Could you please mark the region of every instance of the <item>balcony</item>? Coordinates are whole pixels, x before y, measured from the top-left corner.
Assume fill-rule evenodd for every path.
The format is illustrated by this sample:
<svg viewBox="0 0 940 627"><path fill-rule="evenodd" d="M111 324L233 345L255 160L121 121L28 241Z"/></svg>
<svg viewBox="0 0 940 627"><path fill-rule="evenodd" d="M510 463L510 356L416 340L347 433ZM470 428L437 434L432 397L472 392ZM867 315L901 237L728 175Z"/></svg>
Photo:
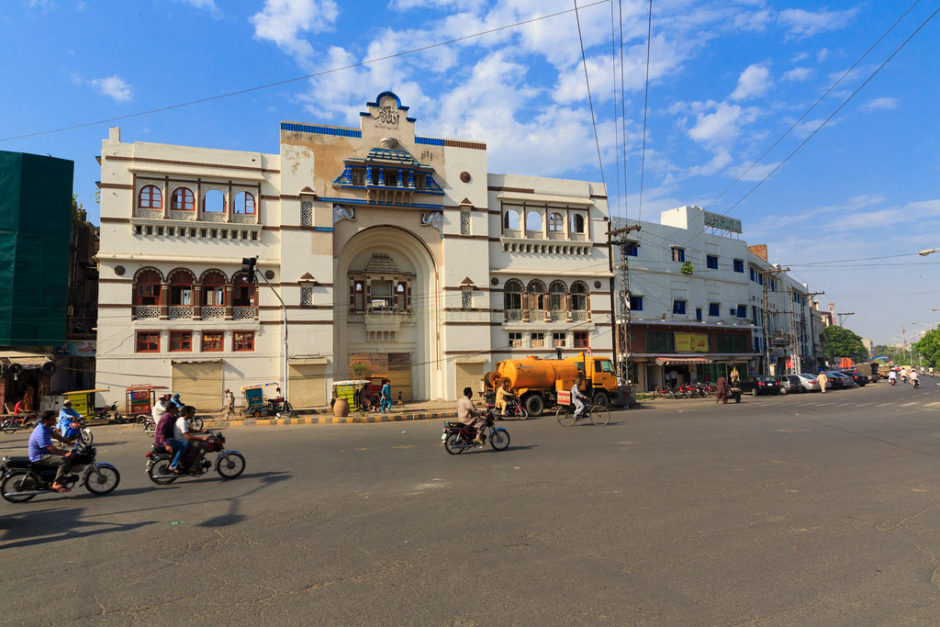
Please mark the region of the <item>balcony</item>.
<svg viewBox="0 0 940 627"><path fill-rule="evenodd" d="M223 320L225 316L225 306L201 306L201 320Z"/></svg>
<svg viewBox="0 0 940 627"><path fill-rule="evenodd" d="M248 306L236 306L232 308L232 316L234 320L254 320L257 316L257 308Z"/></svg>
<svg viewBox="0 0 940 627"><path fill-rule="evenodd" d="M186 306L170 306L168 309L168 316L170 320L181 319L192 319L194 307L188 305Z"/></svg>
<svg viewBox="0 0 940 627"><path fill-rule="evenodd" d="M395 342L402 324L412 323L414 321L413 312L405 309L370 307L362 314L369 342Z"/></svg>
<svg viewBox="0 0 940 627"><path fill-rule="evenodd" d="M500 241L505 252L513 252L576 255L589 255L592 250L592 243L588 240L587 233L567 233L563 231L553 231L504 229Z"/></svg>
<svg viewBox="0 0 940 627"><path fill-rule="evenodd" d="M156 305L137 305L133 307L133 320L148 319L158 319L160 316L160 306Z"/></svg>

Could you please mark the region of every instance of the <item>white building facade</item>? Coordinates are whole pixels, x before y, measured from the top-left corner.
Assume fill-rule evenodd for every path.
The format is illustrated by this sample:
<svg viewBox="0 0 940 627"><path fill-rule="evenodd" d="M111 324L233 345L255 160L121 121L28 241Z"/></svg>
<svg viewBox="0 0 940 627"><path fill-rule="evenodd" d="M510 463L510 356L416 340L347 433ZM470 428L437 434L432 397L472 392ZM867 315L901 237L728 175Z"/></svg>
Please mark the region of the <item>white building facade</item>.
<svg viewBox="0 0 940 627"><path fill-rule="evenodd" d="M101 150L101 231L97 385L118 393L131 384L164 385L206 410L218 409L224 389L269 382L287 383L290 400L297 408L327 405L333 379L387 377L404 400L455 399L465 385L477 389L481 376L502 359L513 356L612 352L607 203L604 187L595 183L487 173L487 146L479 142L416 136L414 120L395 94L385 91L360 114L360 129L282 121L279 155L121 141L119 129L112 129ZM241 259L257 256L258 286L245 281Z"/></svg>
<svg viewBox="0 0 940 627"><path fill-rule="evenodd" d="M743 377L759 374L781 374L815 368L816 363L810 329L812 317L808 287L791 278L785 269L769 264L765 246L750 246L740 238L741 222L688 206L662 212L660 222L630 222L641 228L626 235L629 245L615 248L616 267L627 266L625 291L629 293L629 326L618 310L623 338L618 359L629 363L628 377L643 392L664 385L673 372L681 383L714 381L734 369ZM623 287L623 271L617 271L616 293ZM625 226L624 220L615 220L615 228Z"/></svg>

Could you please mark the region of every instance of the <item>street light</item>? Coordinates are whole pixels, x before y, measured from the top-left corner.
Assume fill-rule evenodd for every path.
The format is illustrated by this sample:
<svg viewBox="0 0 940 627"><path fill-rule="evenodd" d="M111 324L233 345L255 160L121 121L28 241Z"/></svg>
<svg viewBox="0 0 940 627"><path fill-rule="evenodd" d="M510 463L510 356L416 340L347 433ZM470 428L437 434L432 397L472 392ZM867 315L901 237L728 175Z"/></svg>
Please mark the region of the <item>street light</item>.
<svg viewBox="0 0 940 627"><path fill-rule="evenodd" d="M939 250L936 248L930 248L919 251L918 255L922 256L926 256L933 253L937 252Z"/></svg>

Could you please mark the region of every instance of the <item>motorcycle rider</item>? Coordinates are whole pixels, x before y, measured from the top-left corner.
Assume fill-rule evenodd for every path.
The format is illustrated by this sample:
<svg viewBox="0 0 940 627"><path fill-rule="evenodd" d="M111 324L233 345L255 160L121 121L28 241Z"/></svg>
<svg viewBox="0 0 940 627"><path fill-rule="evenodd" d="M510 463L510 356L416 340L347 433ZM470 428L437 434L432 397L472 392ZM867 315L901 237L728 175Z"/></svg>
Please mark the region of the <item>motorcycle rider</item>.
<svg viewBox="0 0 940 627"><path fill-rule="evenodd" d="M587 398L580 390L580 385L584 383L584 378L583 374L579 373L570 391L572 405L573 403L575 407L574 417L576 418L580 417L586 407L584 402Z"/></svg>
<svg viewBox="0 0 940 627"><path fill-rule="evenodd" d="M79 421L82 417L77 411L72 408L71 400L67 399L63 402L63 407L61 408L58 416L57 427L60 434L65 438L72 422Z"/></svg>
<svg viewBox="0 0 940 627"><path fill-rule="evenodd" d="M896 384L897 375L895 370L890 370L888 376L889 383L892 385Z"/></svg>
<svg viewBox="0 0 940 627"><path fill-rule="evenodd" d="M55 411L45 411L30 436L28 444L28 453L30 461L46 466L58 466L57 471L51 489L57 492L67 492L71 489L61 484L61 479L70 472L72 465L72 459L71 452L53 445L52 440L55 439L67 445L71 444L68 440L51 428L56 418Z"/></svg>
<svg viewBox="0 0 940 627"><path fill-rule="evenodd" d="M185 404L181 401L179 393L174 393L170 402L176 405L181 412L185 408Z"/></svg>
<svg viewBox="0 0 940 627"><path fill-rule="evenodd" d="M495 406L498 410L498 415L504 415L506 411L507 400L507 396L512 397L510 390L510 382L508 379L504 379L497 389L495 396Z"/></svg>
<svg viewBox="0 0 940 627"><path fill-rule="evenodd" d="M180 448L177 452L170 466L172 468L176 468L180 460L186 453L190 447L196 450L198 459L198 454L206 448L204 444L209 437L208 433L197 431L191 431L189 427L189 421L195 416L196 410L195 406L186 405L182 410L174 425L174 435L172 439L183 442L187 445Z"/></svg>
<svg viewBox="0 0 940 627"><path fill-rule="evenodd" d="M178 409L175 404L170 403L165 409L156 424L154 435L154 446L164 448L169 452L175 454L169 467L171 471L177 472L177 467L178 457L188 444L185 440L179 440L174 437L174 429L175 423L178 417Z"/></svg>
<svg viewBox="0 0 940 627"><path fill-rule="evenodd" d="M479 445L483 445L483 431L486 425L486 420L475 409L472 400L472 389L466 386L463 391L463 395L457 402L457 417L459 422L474 427L477 431L474 443Z"/></svg>
<svg viewBox="0 0 940 627"><path fill-rule="evenodd" d="M166 413L170 397L170 394L163 394L159 398L152 408L152 414L154 425L158 424L163 415Z"/></svg>
<svg viewBox="0 0 940 627"><path fill-rule="evenodd" d="M919 377L917 371L913 368L910 373L910 382L913 387L919 387Z"/></svg>

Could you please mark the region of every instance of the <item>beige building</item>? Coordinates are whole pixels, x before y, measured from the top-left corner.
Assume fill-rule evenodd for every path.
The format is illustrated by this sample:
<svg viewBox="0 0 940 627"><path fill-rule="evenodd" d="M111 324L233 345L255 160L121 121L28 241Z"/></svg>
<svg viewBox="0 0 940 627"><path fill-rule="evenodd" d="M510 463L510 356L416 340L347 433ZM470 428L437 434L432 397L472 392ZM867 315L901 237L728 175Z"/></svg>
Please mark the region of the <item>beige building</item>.
<svg viewBox="0 0 940 627"><path fill-rule="evenodd" d="M101 276L98 333L97 387L110 387L112 396L135 383L164 384L207 411L220 406L223 388L287 380L290 400L298 407L326 405L332 380L387 376L405 400L455 399L465 385L477 389L481 375L505 357L580 352L611 355L610 274L607 242L608 214L604 187L595 183L487 173L487 145L474 141L424 137L415 134L415 121L395 94L384 92L361 113L359 129L290 122L281 122L280 155L123 141L114 127L101 152ZM245 282L241 259L257 256L258 286Z"/></svg>

